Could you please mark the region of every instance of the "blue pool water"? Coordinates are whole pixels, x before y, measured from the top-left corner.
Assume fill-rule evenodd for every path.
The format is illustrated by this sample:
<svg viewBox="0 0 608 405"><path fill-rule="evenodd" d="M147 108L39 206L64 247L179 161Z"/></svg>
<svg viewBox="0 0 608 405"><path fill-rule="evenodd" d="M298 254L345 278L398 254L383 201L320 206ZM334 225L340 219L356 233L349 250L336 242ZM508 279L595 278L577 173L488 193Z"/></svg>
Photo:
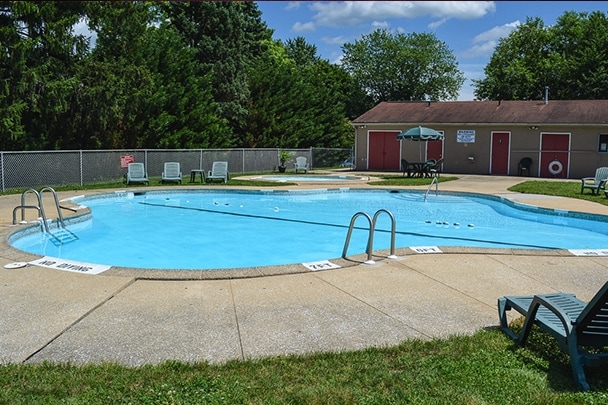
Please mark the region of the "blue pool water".
<svg viewBox="0 0 608 405"><path fill-rule="evenodd" d="M278 175L274 176L270 175L266 175L253 178L256 180L260 180L280 182L297 182L295 183L304 182L334 182L351 181L362 180L362 177L342 175L341 176L335 175Z"/></svg>
<svg viewBox="0 0 608 405"><path fill-rule="evenodd" d="M386 209L393 213L397 223L396 246L466 246L534 249L603 249L608 247L608 217L560 213L552 215L546 210L507 204L496 198L446 193L430 194L425 202L424 194L416 191L364 190L341 189L308 191L228 191L206 190L175 193L152 191L137 193L125 192L77 198L74 202L92 208L92 218L68 225L67 231L54 229L51 236L41 232L17 232L8 240L14 247L35 254L94 263L128 267L174 269L223 269L309 262L341 257L351 217L359 211L373 216L378 210ZM365 252L369 226L364 217L358 217L348 251L348 256ZM374 250L390 248L390 221L388 215L380 214L378 218L374 240Z"/></svg>

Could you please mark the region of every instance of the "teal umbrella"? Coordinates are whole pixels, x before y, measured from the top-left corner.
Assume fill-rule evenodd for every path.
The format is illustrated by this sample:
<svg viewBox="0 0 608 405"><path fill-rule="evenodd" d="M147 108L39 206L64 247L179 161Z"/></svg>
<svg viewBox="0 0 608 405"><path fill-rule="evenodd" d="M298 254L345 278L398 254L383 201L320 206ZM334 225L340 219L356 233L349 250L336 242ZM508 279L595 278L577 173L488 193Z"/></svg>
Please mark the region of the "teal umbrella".
<svg viewBox="0 0 608 405"><path fill-rule="evenodd" d="M440 140L444 139L444 135L436 130L425 127L419 126L403 131L396 136L398 140L404 139L415 140L415 141Z"/></svg>
<svg viewBox="0 0 608 405"><path fill-rule="evenodd" d="M433 129L420 126L419 126L403 131L397 135L397 140L407 139L417 141L426 141L443 140L444 138L443 134ZM419 146L419 155L420 161L422 158L421 143Z"/></svg>

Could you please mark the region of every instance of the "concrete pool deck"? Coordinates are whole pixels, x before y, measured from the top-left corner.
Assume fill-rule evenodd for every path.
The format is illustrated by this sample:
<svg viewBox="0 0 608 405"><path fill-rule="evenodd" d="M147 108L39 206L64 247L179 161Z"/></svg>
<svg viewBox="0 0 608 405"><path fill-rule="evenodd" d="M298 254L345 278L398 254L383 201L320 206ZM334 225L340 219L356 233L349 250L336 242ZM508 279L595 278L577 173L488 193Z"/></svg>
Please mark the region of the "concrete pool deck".
<svg viewBox="0 0 608 405"><path fill-rule="evenodd" d="M375 255L376 264L366 265L356 257L339 269L288 273L256 271L250 275L269 274L263 277L210 279L195 279L145 278L135 273L111 271L97 275L81 274L34 266L11 269L3 268L9 263L31 261L33 256L7 247L5 240L0 256L0 364L49 362L94 363L108 361L130 366L159 363L165 360L223 362L236 359L260 358L266 356L361 349L366 347L393 345L410 338L429 339L469 333L498 324L496 301L502 295L568 291L587 301L608 279L608 256L574 256L566 251L521 251L505 249L448 249L442 254L413 254L400 250L396 261ZM526 178L467 175L458 175L459 180L441 183L440 190L476 192L497 195L527 204L550 208L608 215L608 206L583 200L512 193L506 189ZM0 196L0 227L4 240L12 230L12 211L20 202L20 195ZM72 197L83 192L59 193L60 198Z"/></svg>

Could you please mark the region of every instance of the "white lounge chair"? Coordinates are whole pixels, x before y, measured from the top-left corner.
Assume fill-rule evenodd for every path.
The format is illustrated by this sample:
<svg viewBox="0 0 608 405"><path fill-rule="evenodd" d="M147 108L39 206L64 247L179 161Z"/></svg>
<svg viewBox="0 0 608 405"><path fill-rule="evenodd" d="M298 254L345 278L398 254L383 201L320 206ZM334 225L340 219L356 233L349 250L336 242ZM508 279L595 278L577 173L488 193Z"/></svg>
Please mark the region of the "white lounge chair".
<svg viewBox="0 0 608 405"><path fill-rule="evenodd" d="M179 162L164 162L164 170L161 176L161 183L168 182L175 182L182 183L182 178L181 167Z"/></svg>
<svg viewBox="0 0 608 405"><path fill-rule="evenodd" d="M296 162L294 163L295 167L295 171L297 174L299 170L301 170L305 172L303 173L307 173L309 166L307 162L307 158L306 157L298 156L300 157L296 157Z"/></svg>
<svg viewBox="0 0 608 405"><path fill-rule="evenodd" d="M149 184L149 180L143 163L129 163L127 173L127 184L134 183L142 183Z"/></svg>
<svg viewBox="0 0 608 405"><path fill-rule="evenodd" d="M581 188L581 194L583 193L585 188L591 189L592 194L599 194L601 190L605 188L606 183L608 180L608 167L601 167L596 169L595 176L593 177L586 177L581 179L582 183Z"/></svg>
<svg viewBox="0 0 608 405"><path fill-rule="evenodd" d="M212 170L209 171L205 181L209 182L215 179L220 179L227 183L229 176L228 167L228 163L224 161L213 162Z"/></svg>

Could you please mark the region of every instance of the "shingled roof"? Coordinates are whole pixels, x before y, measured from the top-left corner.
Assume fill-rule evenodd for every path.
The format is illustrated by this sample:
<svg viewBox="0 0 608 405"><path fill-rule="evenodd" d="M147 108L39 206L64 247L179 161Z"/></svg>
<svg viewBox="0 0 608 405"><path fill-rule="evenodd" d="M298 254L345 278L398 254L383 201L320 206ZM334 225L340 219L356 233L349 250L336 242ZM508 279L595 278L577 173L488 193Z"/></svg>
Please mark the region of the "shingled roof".
<svg viewBox="0 0 608 405"><path fill-rule="evenodd" d="M352 124L370 124L374 123L383 124L397 123L422 124L478 123L489 124L553 124L604 125L608 124L608 100L551 100L547 102L541 101L456 101L434 102L382 102L352 121Z"/></svg>

